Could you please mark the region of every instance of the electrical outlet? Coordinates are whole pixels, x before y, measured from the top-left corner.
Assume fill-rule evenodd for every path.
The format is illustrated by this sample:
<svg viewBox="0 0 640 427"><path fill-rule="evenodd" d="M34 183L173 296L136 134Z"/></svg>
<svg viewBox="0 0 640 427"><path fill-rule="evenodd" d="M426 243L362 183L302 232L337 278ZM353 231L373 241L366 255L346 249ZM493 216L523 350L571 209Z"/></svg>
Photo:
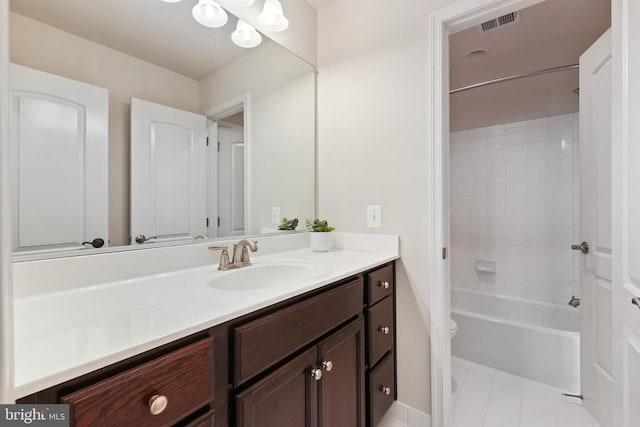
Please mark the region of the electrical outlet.
<svg viewBox="0 0 640 427"><path fill-rule="evenodd" d="M273 224L279 224L281 220L280 207L272 207L271 218Z"/></svg>
<svg viewBox="0 0 640 427"><path fill-rule="evenodd" d="M367 206L367 228L381 228L382 221L381 214L381 205L375 205L373 206Z"/></svg>

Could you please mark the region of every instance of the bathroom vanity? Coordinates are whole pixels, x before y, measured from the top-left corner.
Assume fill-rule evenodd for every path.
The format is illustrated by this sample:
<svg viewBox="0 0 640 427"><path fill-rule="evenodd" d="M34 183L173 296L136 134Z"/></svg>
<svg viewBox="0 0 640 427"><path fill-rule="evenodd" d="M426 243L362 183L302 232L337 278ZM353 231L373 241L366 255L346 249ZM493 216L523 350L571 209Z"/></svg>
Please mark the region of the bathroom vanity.
<svg viewBox="0 0 640 427"><path fill-rule="evenodd" d="M286 268L294 278L297 266L313 261L324 273L315 272L314 284L297 291L293 284L286 284L280 292L284 298L169 342L21 397L17 403L67 403L71 405L72 426L146 425L231 426L375 426L397 397L395 339L395 256L362 253L346 250L314 255L307 249L257 259L253 266L227 274L205 272L218 279L207 282L219 296L228 295L228 305L233 306L233 294L242 293L248 307L261 295L260 277L269 282L272 269ZM183 272L182 285L194 282L194 276L203 273L202 268ZM328 273L318 263L323 258L333 269ZM167 316L188 316L188 314L166 311ZM238 291L225 289L235 281ZM158 292L166 291L158 281ZM46 355L40 355L40 361L46 361ZM75 371L67 369L66 377ZM39 382L35 380L25 391ZM358 271L356 265L365 266Z"/></svg>

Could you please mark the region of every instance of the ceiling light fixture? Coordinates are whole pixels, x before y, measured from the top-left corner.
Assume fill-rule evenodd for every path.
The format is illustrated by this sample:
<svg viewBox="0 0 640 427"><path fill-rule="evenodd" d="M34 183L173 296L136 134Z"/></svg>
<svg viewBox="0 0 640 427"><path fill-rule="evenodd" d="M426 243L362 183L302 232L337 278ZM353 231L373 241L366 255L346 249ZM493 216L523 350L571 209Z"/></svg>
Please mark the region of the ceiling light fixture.
<svg viewBox="0 0 640 427"><path fill-rule="evenodd" d="M244 48L253 48L259 45L262 41L262 37L260 33L253 27L242 20L239 19L237 24L236 29L231 36L232 41L238 46Z"/></svg>
<svg viewBox="0 0 640 427"><path fill-rule="evenodd" d="M265 2L262 13L257 16L257 21L260 26L266 30L274 32L282 31L288 28L289 24L288 19L284 16L282 6L279 0L265 0Z"/></svg>
<svg viewBox="0 0 640 427"><path fill-rule="evenodd" d="M213 0L199 0L192 10L192 15L197 22L204 26L212 28L217 28L225 25L228 19L228 16L225 10Z"/></svg>

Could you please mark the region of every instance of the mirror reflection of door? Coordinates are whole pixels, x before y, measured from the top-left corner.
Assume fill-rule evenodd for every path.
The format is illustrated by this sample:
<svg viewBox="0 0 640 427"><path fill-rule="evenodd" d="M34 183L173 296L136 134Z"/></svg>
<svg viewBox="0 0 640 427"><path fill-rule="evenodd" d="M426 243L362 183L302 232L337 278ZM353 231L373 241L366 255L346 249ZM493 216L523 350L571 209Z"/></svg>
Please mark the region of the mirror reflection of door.
<svg viewBox="0 0 640 427"><path fill-rule="evenodd" d="M193 240L208 235L208 166L207 121L205 116L154 103L133 98L131 102L131 244L143 244L165 241Z"/></svg>
<svg viewBox="0 0 640 427"><path fill-rule="evenodd" d="M10 125L13 213L13 250L22 253L101 247L108 245L108 185L107 180L108 158L108 91L102 88L19 65L11 64L9 70L10 102Z"/></svg>
<svg viewBox="0 0 640 427"><path fill-rule="evenodd" d="M218 213L219 217L218 236L232 236L245 234L245 154L244 127L244 112L240 111L217 122L219 147L218 158Z"/></svg>

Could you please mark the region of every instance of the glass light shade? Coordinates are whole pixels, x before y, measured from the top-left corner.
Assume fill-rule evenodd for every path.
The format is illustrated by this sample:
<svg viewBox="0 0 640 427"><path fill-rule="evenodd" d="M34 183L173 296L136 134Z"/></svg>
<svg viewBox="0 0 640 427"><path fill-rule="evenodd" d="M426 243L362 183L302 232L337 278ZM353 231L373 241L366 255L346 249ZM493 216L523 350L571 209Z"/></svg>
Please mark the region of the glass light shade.
<svg viewBox="0 0 640 427"><path fill-rule="evenodd" d="M228 19L226 11L213 0L199 0L192 10L192 14L195 20L202 25L212 28L217 28L225 25Z"/></svg>
<svg viewBox="0 0 640 427"><path fill-rule="evenodd" d="M266 30L276 32L282 31L288 28L289 24L288 19L284 16L282 6L279 0L265 0L265 2L262 13L257 16L257 21L260 26Z"/></svg>
<svg viewBox="0 0 640 427"><path fill-rule="evenodd" d="M232 33L231 37L233 42L238 46L244 48L253 48L259 45L262 41L262 37L260 33L256 31L256 29L242 20L238 20L236 30Z"/></svg>
<svg viewBox="0 0 640 427"><path fill-rule="evenodd" d="M226 0L227 5L228 4L231 4L240 7L247 7L253 5L255 2L255 0Z"/></svg>

